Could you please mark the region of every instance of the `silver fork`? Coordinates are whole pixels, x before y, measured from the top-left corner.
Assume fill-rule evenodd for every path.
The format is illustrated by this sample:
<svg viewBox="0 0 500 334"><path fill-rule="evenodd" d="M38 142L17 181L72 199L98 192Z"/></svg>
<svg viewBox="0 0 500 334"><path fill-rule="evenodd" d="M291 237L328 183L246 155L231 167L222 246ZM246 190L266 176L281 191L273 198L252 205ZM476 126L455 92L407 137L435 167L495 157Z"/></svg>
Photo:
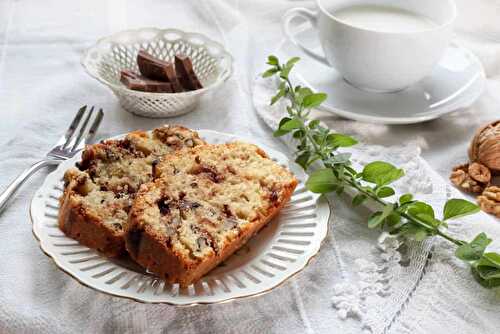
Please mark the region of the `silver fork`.
<svg viewBox="0 0 500 334"><path fill-rule="evenodd" d="M103 117L103 112L101 108L96 114L93 106L88 110L87 106L83 106L78 111L66 132L59 140L55 146L51 149L41 161L37 162L20 174L4 191L0 196L0 213L4 209L9 201L24 182L35 172L41 168L46 166L57 165L63 161L72 157L79 151L83 149L85 145L91 142L100 124ZM93 121L91 122L92 117Z"/></svg>

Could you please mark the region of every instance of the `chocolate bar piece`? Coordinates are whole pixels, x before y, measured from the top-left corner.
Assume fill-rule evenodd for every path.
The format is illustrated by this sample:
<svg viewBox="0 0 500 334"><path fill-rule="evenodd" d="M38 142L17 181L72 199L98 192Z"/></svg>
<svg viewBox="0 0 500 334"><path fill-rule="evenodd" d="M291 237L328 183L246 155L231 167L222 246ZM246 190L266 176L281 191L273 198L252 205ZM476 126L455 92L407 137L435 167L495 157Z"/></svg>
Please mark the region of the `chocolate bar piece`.
<svg viewBox="0 0 500 334"><path fill-rule="evenodd" d="M203 88L201 84L194 71L193 66L191 60L188 56L182 55L175 55L175 69L181 83L183 87L187 90L195 90Z"/></svg>
<svg viewBox="0 0 500 334"><path fill-rule="evenodd" d="M172 93L173 91L172 83L153 80L147 78L132 71L128 70L122 70L120 80L127 88L134 90L148 92L153 92Z"/></svg>
<svg viewBox="0 0 500 334"><path fill-rule="evenodd" d="M171 82L174 92L180 92L184 91L176 75L174 67L172 63L155 58L155 57L143 50L140 50L137 56L137 63L140 71L143 76L150 79L167 82Z"/></svg>

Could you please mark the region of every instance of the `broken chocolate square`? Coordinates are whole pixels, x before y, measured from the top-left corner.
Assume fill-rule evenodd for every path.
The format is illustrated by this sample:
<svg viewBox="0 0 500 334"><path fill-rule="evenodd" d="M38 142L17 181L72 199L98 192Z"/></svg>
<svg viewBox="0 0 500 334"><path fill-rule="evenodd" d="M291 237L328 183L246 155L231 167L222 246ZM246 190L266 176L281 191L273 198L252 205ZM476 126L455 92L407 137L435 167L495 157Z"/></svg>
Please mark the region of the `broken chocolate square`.
<svg viewBox="0 0 500 334"><path fill-rule="evenodd" d="M140 71L143 76L147 78L171 83L174 92L180 92L184 91L176 75L174 67L171 62L161 60L155 57L143 50L140 50L137 56L137 63Z"/></svg>
<svg viewBox="0 0 500 334"><path fill-rule="evenodd" d="M134 90L148 92L153 92L172 93L173 91L172 84L168 82L163 82L149 79L134 72L129 70L122 70L120 80L127 88Z"/></svg>
<svg viewBox="0 0 500 334"><path fill-rule="evenodd" d="M175 55L175 69L178 77L183 87L187 90L195 90L203 88L201 84L194 71L193 66L191 60L188 56L182 55Z"/></svg>

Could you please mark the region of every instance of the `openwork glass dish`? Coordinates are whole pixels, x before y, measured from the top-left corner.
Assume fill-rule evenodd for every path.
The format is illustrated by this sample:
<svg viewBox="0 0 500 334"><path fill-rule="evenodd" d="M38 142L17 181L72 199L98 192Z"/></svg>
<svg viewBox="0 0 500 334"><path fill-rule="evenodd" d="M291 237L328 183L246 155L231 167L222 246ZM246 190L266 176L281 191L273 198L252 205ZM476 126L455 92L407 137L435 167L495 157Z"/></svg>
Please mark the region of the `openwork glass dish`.
<svg viewBox="0 0 500 334"><path fill-rule="evenodd" d="M49 174L41 188L35 193L30 210L34 235L39 242L43 252L53 259L58 267L84 285L107 294L148 303L163 303L186 306L190 305L218 303L245 297L263 294L282 284L291 277L303 270L318 252L327 234L330 210L326 199L310 192L304 186L305 174L299 166L290 161L281 153L260 145L276 163L289 167L300 181L290 201L280 213L242 248L196 283L181 289L178 284L170 284L144 270L128 258L110 259L66 236L59 230L57 222L59 203L58 199L63 191L63 176L66 169L72 166L80 159L79 155L62 163L53 173ZM246 139L231 135L208 130L199 130L200 137L209 143L215 144Z"/></svg>
<svg viewBox="0 0 500 334"><path fill-rule="evenodd" d="M86 71L93 77L110 88L117 97L123 108L132 113L143 116L156 118L177 116L191 111L198 103L201 96L213 90L230 77L232 73L232 58L222 45L201 34L184 32L176 29L143 28L135 30L127 30L102 39L84 53L82 64ZM136 60L137 52L142 49L160 59L172 61L176 54L183 54L191 58L194 69L204 88L198 90L179 93L153 93L130 90L120 82L120 70L127 69L139 72Z"/></svg>

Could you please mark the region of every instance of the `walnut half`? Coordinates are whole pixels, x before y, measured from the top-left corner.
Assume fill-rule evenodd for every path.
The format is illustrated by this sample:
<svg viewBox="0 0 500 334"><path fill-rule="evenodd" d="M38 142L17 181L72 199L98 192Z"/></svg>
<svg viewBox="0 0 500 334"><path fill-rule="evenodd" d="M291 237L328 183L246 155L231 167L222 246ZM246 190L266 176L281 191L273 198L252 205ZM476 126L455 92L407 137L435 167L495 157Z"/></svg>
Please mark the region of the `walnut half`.
<svg viewBox="0 0 500 334"><path fill-rule="evenodd" d="M481 195L477 197L477 201L479 205L483 211L494 215L500 219L500 187L496 186L491 186L486 188Z"/></svg>
<svg viewBox="0 0 500 334"><path fill-rule="evenodd" d="M488 168L481 164L476 162L474 163L461 165L454 167L450 177L451 182L456 186L461 189L468 192L475 193L481 193L489 184L491 180L491 174Z"/></svg>

